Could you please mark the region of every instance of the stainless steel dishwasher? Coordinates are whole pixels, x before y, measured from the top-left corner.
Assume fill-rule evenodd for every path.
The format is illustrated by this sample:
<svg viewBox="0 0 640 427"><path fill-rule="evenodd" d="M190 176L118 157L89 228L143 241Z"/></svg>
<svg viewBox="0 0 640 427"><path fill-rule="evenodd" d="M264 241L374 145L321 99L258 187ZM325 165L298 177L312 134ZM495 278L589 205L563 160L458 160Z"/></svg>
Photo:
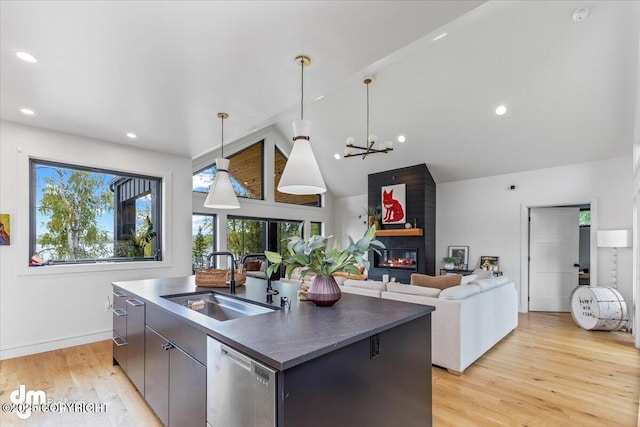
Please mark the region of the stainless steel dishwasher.
<svg viewBox="0 0 640 427"><path fill-rule="evenodd" d="M276 371L252 359L209 336L207 342L207 424L213 427L274 427L276 423Z"/></svg>

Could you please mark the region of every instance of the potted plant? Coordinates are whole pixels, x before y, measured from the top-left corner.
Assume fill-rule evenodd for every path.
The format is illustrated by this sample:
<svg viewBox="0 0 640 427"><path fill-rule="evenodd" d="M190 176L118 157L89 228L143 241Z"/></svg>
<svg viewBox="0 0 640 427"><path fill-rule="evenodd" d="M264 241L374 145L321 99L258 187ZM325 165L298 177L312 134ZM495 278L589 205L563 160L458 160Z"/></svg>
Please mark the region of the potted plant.
<svg viewBox="0 0 640 427"><path fill-rule="evenodd" d="M368 227L374 226L378 229L380 229L380 222L382 219L382 210L381 205L371 205L366 209L363 208L363 213L359 217L361 220L364 216L368 220L363 222L368 225Z"/></svg>
<svg viewBox="0 0 640 427"><path fill-rule="evenodd" d="M281 254L265 250L265 255L271 264L267 270L268 277L282 265L286 267L285 275L290 279L294 269L299 268L301 280L309 273L316 273L308 292L309 299L319 306L331 306L341 298L341 292L332 274L338 272L345 272L357 275L361 274L358 265L369 266L368 261L364 259L364 255L371 250L378 252L385 246L375 238L375 227L369 227L361 239L354 243L350 236L348 248L340 250L336 242L332 249L328 249L328 239L316 234L306 241L299 236L295 236L288 238L287 250L288 258L284 258ZM298 231L301 235L302 223Z"/></svg>
<svg viewBox="0 0 640 427"><path fill-rule="evenodd" d="M130 245L129 250L129 257L143 257L151 254L145 254L146 247L150 247L151 240L158 235L153 229L153 224L148 215L143 220L142 226L137 230L131 231L128 237Z"/></svg>
<svg viewBox="0 0 640 427"><path fill-rule="evenodd" d="M447 270L451 270L455 268L455 265L457 261L457 259L453 257L445 257L441 260L444 264L444 268Z"/></svg>

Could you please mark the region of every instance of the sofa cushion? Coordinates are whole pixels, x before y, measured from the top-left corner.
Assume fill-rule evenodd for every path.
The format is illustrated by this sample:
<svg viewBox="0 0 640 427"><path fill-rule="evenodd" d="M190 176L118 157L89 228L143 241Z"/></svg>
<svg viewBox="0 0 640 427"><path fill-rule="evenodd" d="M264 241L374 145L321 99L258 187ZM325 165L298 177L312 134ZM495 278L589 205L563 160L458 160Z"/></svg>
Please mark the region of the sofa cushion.
<svg viewBox="0 0 640 427"><path fill-rule="evenodd" d="M403 284L391 282L387 284L387 292L395 292L408 294L419 295L436 298L441 293L441 289L435 288Z"/></svg>
<svg viewBox="0 0 640 427"><path fill-rule="evenodd" d="M431 276L423 274L417 273L412 273L410 279L410 284L413 285L433 288L437 288L442 290L451 287L460 285L462 277L460 274L439 276Z"/></svg>
<svg viewBox="0 0 640 427"><path fill-rule="evenodd" d="M381 292L386 290L386 283L381 281L365 280L360 280L346 279L342 285L346 287L352 287L375 290Z"/></svg>
<svg viewBox="0 0 640 427"><path fill-rule="evenodd" d="M471 274L462 277L460 285L462 286L466 285L475 280L476 280L477 276L473 274Z"/></svg>
<svg viewBox="0 0 640 427"><path fill-rule="evenodd" d="M463 299L473 295L479 294L481 291L480 287L476 284L469 284L464 286L455 286L442 290L439 295L439 299L449 299L454 300Z"/></svg>
<svg viewBox="0 0 640 427"><path fill-rule="evenodd" d="M346 272L340 271L342 272L335 272L331 275L335 277L333 278L341 277L349 279L358 280L367 280L367 275L362 274L358 275L353 274Z"/></svg>
<svg viewBox="0 0 640 427"><path fill-rule="evenodd" d="M481 291L485 291L503 285L509 281L508 277L502 276L494 278L488 279L476 280L474 283L480 287Z"/></svg>

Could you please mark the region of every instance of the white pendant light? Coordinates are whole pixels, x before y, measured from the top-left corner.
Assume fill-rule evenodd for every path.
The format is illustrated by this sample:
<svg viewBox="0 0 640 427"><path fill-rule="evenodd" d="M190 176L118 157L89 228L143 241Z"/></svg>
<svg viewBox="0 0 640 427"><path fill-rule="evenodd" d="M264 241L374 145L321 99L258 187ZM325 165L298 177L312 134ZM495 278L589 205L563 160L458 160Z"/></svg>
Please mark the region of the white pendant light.
<svg viewBox="0 0 640 427"><path fill-rule="evenodd" d="M229 177L228 170L230 161L224 157L224 150L223 146L224 136L224 120L229 117L227 113L222 112L217 115L221 120L221 127L222 131L221 136L221 158L216 158L215 163L217 168L217 172L206 199L203 207L219 209L236 209L241 207Z"/></svg>
<svg viewBox="0 0 640 427"><path fill-rule="evenodd" d="M311 148L309 140L310 140L311 121L304 119L303 109L304 101L304 67L309 65L311 61L309 57L305 56L298 56L295 60L297 64L301 66L301 119L293 121L294 144L278 185L278 191L284 193L302 195L323 193L327 190L315 157Z"/></svg>

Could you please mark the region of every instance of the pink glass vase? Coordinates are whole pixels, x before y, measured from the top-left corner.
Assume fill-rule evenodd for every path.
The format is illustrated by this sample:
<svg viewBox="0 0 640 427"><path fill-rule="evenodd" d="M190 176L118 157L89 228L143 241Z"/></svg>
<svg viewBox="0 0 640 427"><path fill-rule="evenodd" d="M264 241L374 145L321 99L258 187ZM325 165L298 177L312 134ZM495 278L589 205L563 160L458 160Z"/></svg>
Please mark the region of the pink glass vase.
<svg viewBox="0 0 640 427"><path fill-rule="evenodd" d="M308 299L314 302L318 306L331 306L341 299L341 291L333 276L329 275L316 275L314 278L308 291Z"/></svg>

